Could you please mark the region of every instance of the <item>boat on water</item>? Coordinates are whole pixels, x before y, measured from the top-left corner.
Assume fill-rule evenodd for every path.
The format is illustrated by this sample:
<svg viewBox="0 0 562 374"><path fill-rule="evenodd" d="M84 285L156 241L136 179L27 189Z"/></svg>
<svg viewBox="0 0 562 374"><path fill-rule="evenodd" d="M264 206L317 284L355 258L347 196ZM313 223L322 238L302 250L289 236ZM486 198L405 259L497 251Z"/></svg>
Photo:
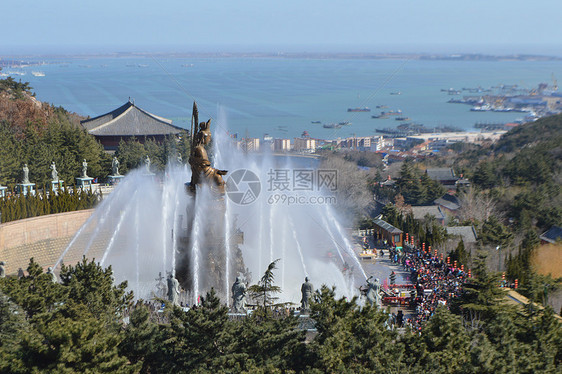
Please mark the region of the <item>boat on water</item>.
<svg viewBox="0 0 562 374"><path fill-rule="evenodd" d="M390 95L401 95L401 92L399 91L395 91L397 92L391 92Z"/></svg>
<svg viewBox="0 0 562 374"><path fill-rule="evenodd" d="M366 107L360 107L356 108L349 108L348 107L347 112L370 112L371 110L370 108Z"/></svg>
<svg viewBox="0 0 562 374"><path fill-rule="evenodd" d="M325 124L324 123L323 128L332 129L340 129L342 126L338 124L332 123L330 124Z"/></svg>
<svg viewBox="0 0 562 374"><path fill-rule="evenodd" d="M45 73L44 72L36 71L32 71L32 75L38 77L44 77L45 75Z"/></svg>
<svg viewBox="0 0 562 374"><path fill-rule="evenodd" d="M490 105L486 104L485 105L479 106L475 106L470 109L470 111L477 112L483 112L492 110L492 108Z"/></svg>
<svg viewBox="0 0 562 374"><path fill-rule="evenodd" d="M389 118L388 115L382 114L378 115L372 115L371 118L380 119L385 119Z"/></svg>
<svg viewBox="0 0 562 374"><path fill-rule="evenodd" d="M402 112L399 108L398 110L394 110L386 111L381 112L381 115L401 115L402 113Z"/></svg>
<svg viewBox="0 0 562 374"><path fill-rule="evenodd" d="M345 122L339 122L338 125L343 126L348 126L352 124L352 123L348 121L343 121Z"/></svg>
<svg viewBox="0 0 562 374"><path fill-rule="evenodd" d="M398 121L406 121L410 120L409 117L399 116L400 117L395 117L395 120Z"/></svg>
<svg viewBox="0 0 562 374"><path fill-rule="evenodd" d="M389 107L386 105L377 105L376 108L385 109Z"/></svg>
<svg viewBox="0 0 562 374"><path fill-rule="evenodd" d="M311 121L312 124L321 124L321 121Z"/></svg>

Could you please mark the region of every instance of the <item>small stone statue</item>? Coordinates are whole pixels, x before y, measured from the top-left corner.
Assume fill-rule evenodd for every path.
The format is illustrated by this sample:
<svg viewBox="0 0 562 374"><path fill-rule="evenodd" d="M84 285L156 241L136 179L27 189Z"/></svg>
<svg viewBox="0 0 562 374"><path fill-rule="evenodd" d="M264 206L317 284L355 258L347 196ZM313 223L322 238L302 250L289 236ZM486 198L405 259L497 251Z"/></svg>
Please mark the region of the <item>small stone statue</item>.
<svg viewBox="0 0 562 374"><path fill-rule="evenodd" d="M168 288L167 295L168 299L172 305L179 305L179 293L180 295L179 283L177 279L170 273L167 280L167 284Z"/></svg>
<svg viewBox="0 0 562 374"><path fill-rule="evenodd" d="M5 267L6 263L4 261L0 261L0 278L5 278L6 276Z"/></svg>
<svg viewBox="0 0 562 374"><path fill-rule="evenodd" d="M380 308L382 304L381 300L380 291L380 286L381 288L380 282L378 278L374 278L374 280L370 282L371 277L367 279L367 285L366 294L367 302L371 305L375 305Z"/></svg>
<svg viewBox="0 0 562 374"><path fill-rule="evenodd" d="M86 160L87 159L84 159L82 165L82 178L88 178L87 174L87 170L88 164Z"/></svg>
<svg viewBox="0 0 562 374"><path fill-rule="evenodd" d="M237 277L235 282L232 287L232 294L233 304L232 309L234 313L246 313L245 305L246 287L241 281L239 277Z"/></svg>
<svg viewBox="0 0 562 374"><path fill-rule="evenodd" d="M166 278L162 276L162 274L160 271L159 274L158 278L154 279L157 281L156 288L156 294L158 297L165 298L166 296L166 286L164 282L163 282Z"/></svg>
<svg viewBox="0 0 562 374"><path fill-rule="evenodd" d="M117 157L113 157L112 164L112 170L113 176L119 176L119 165L120 165L119 161Z"/></svg>
<svg viewBox="0 0 562 374"><path fill-rule="evenodd" d="M305 282L302 284L301 289L302 296L301 301L301 310L302 312L309 311L310 309L310 303L314 291L312 283L309 282L309 278L305 276Z"/></svg>
<svg viewBox="0 0 562 374"><path fill-rule="evenodd" d="M57 283L58 281L56 274L54 272L52 267L48 267L46 274L51 276L51 278L53 283Z"/></svg>
<svg viewBox="0 0 562 374"><path fill-rule="evenodd" d="M23 177L22 184L30 184L29 175L29 169L27 165L28 164L24 164L23 169Z"/></svg>
<svg viewBox="0 0 562 374"><path fill-rule="evenodd" d="M54 161L52 161L50 168L51 169L52 181L57 182L59 180L58 177L58 172L56 168L56 165Z"/></svg>
<svg viewBox="0 0 562 374"><path fill-rule="evenodd" d="M148 155L147 155L144 161L146 169L146 172L149 173L150 173L150 169L151 161Z"/></svg>
<svg viewBox="0 0 562 374"><path fill-rule="evenodd" d="M24 270L20 267L18 270L17 274L18 278L19 279L23 278L25 275Z"/></svg>

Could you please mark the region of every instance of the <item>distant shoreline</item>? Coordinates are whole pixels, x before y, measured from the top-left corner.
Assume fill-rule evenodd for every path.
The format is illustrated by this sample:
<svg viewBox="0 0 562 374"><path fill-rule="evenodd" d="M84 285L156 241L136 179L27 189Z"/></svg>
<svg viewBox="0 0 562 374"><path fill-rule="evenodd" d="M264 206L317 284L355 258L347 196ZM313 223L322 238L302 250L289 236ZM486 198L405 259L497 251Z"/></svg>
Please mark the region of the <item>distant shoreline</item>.
<svg viewBox="0 0 562 374"><path fill-rule="evenodd" d="M54 59L116 58L150 58L154 57L177 58L263 58L286 59L340 59L373 60L428 60L433 61L437 60L450 61L561 61L562 57L530 54L515 54L497 55L470 53L439 54L435 53L326 53L316 52L312 53L290 52L265 53L259 52L181 52L176 53L168 52L116 52L114 53L94 53L72 54L42 54L0 55L0 67L3 61L9 61L31 59L35 60L43 58Z"/></svg>

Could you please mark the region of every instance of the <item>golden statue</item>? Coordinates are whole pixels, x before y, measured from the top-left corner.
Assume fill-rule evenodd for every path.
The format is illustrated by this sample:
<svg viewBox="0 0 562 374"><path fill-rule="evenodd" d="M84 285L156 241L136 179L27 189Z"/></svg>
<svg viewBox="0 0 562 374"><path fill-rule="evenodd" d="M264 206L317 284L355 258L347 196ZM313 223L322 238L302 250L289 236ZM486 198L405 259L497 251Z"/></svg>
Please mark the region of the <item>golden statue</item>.
<svg viewBox="0 0 562 374"><path fill-rule="evenodd" d="M192 140L192 145L189 159L189 163L191 167L192 173L191 181L188 187L189 192L195 194L197 187L204 183L208 185L212 191L220 195L225 195L225 183L222 176L227 174L227 170L221 170L213 168L209 160L205 146L211 142L210 119L206 122L201 122L198 126L198 112L196 103L194 102L191 128Z"/></svg>

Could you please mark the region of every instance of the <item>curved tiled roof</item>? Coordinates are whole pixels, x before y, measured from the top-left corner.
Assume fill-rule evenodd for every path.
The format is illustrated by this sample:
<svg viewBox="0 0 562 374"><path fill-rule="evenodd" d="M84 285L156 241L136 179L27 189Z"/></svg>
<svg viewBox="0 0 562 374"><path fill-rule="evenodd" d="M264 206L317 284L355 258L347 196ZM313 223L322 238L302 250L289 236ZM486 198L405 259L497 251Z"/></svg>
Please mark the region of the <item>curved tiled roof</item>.
<svg viewBox="0 0 562 374"><path fill-rule="evenodd" d="M130 101L111 112L105 114L88 120L81 121L81 125L91 134L97 136L142 136L179 134L183 129L180 127L172 125L172 121L168 119L154 115L136 106Z"/></svg>

